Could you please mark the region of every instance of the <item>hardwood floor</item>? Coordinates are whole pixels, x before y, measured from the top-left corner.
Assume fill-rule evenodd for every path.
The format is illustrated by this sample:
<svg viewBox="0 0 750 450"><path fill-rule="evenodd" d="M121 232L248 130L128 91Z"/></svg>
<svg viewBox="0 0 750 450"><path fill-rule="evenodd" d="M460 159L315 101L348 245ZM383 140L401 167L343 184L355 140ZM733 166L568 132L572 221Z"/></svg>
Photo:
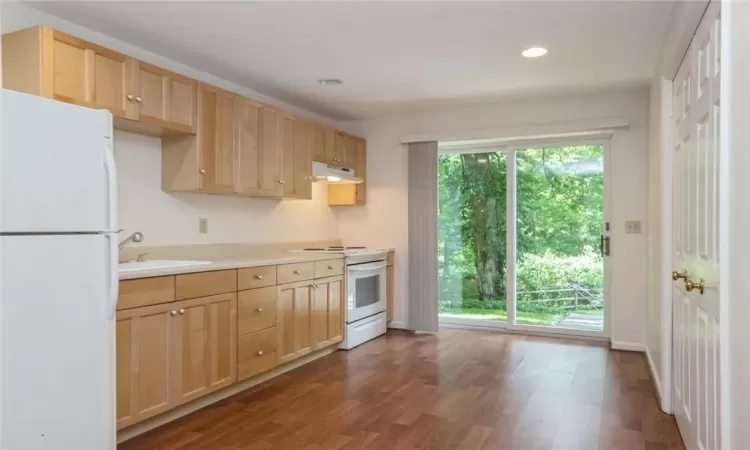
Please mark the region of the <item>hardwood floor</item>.
<svg viewBox="0 0 750 450"><path fill-rule="evenodd" d="M246 450L452 449L575 450L671 450L684 448L673 417L660 413L643 354L613 351L595 343L460 330L443 330L437 335L413 335L397 331L348 352L338 352L119 445L120 450L186 449L195 450L241 449Z"/></svg>

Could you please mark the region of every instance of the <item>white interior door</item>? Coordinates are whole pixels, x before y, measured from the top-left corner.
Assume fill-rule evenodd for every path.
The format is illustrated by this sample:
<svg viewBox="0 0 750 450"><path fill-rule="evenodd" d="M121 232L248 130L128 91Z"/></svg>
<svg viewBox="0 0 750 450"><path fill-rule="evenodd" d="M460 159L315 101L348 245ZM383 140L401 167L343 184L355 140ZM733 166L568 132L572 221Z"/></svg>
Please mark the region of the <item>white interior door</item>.
<svg viewBox="0 0 750 450"><path fill-rule="evenodd" d="M719 340L720 320L718 246L719 177L720 71L720 1L713 1L708 7L673 83L674 158L673 177L673 267L677 275L686 274L673 282L673 376L672 385L675 415L687 449L721 449L720 420L720 379Z"/></svg>

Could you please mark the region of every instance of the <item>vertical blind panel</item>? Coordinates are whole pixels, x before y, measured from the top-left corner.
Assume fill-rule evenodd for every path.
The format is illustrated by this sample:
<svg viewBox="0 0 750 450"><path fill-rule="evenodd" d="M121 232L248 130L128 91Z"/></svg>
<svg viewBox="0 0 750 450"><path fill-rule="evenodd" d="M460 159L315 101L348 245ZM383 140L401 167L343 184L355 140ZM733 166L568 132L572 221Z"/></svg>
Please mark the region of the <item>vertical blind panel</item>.
<svg viewBox="0 0 750 450"><path fill-rule="evenodd" d="M438 209L437 200L437 156L438 142L409 143L408 243L409 266L409 310L408 327L413 331L438 332L437 221Z"/></svg>

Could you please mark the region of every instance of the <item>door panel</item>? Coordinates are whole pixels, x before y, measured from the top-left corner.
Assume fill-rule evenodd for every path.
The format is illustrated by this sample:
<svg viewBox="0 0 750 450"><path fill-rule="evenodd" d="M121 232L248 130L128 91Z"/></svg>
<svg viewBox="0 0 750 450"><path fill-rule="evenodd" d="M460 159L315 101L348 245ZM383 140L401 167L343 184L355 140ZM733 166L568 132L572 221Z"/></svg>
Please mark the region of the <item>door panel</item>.
<svg viewBox="0 0 750 450"><path fill-rule="evenodd" d="M278 298L279 304L278 312L279 362L287 362L308 353L312 350L311 321L311 310L314 297L311 282L300 282L278 286L279 294Z"/></svg>
<svg viewBox="0 0 750 450"><path fill-rule="evenodd" d="M207 85L201 85L199 94L202 104L199 108L200 113L199 134L202 165L200 169L203 190L211 192L234 192L234 99L231 94Z"/></svg>
<svg viewBox="0 0 750 450"><path fill-rule="evenodd" d="M165 128L188 133L194 133L196 129L196 81L143 62L136 62L134 90L136 96L134 102L136 114L129 118L147 123L151 123Z"/></svg>
<svg viewBox="0 0 750 450"><path fill-rule="evenodd" d="M673 161L673 269L680 273L685 272L687 280L677 279L673 285L673 378L671 388L673 392L675 417L687 449L721 449L719 384L720 372L719 360L720 306L717 286L719 279L718 255L719 155L720 58L718 40L720 29L720 2L713 1L708 7L673 83L674 156ZM702 281L704 289L697 287Z"/></svg>

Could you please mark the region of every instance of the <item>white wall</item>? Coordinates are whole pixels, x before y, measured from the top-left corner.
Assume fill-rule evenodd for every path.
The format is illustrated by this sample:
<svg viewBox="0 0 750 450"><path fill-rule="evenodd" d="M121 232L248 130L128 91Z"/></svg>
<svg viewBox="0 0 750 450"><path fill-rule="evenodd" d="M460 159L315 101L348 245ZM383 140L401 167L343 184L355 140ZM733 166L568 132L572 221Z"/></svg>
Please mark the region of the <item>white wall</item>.
<svg viewBox="0 0 750 450"><path fill-rule="evenodd" d="M671 354L671 348L665 348L665 344L671 346L671 283L667 278L671 268L671 198L671 144L669 140L671 129L671 109L672 95L671 82L659 76L654 78L650 87L649 122L649 157L648 172L649 176L648 207L649 220L648 227L648 286L647 309L647 356L663 410L671 411L670 399L671 393L670 365L664 363L664 358Z"/></svg>
<svg viewBox="0 0 750 450"><path fill-rule="evenodd" d="M327 190L324 185L313 184L313 200L278 200L185 193L165 193L160 189L161 166L160 139L118 131L115 136L115 150L119 180L119 219L121 228L142 231L146 238L143 244L149 246L243 242L282 242L338 239L337 218L327 204ZM277 105L292 113L339 127L341 124L267 97L250 90L180 64L142 49L21 4L3 2L2 31L7 32L35 25L51 25L61 30L143 60L249 97ZM208 234L198 234L198 218L208 218Z"/></svg>
<svg viewBox="0 0 750 450"><path fill-rule="evenodd" d="M491 106L420 115L370 120L356 123L361 132L368 140L368 203L365 208L338 211L340 236L345 242L376 246L394 246L396 250L396 301L394 326L405 325L407 306L407 201L408 191L406 146L400 144L399 137L405 135L454 132L459 133L471 130L618 117L628 118L630 127L616 131L611 146L611 218L612 223L611 306L611 337L614 342L641 349L646 347L647 249L647 234L624 234L625 220L641 220L647 231L648 137L648 116L649 96L647 87L600 94L511 102Z"/></svg>

